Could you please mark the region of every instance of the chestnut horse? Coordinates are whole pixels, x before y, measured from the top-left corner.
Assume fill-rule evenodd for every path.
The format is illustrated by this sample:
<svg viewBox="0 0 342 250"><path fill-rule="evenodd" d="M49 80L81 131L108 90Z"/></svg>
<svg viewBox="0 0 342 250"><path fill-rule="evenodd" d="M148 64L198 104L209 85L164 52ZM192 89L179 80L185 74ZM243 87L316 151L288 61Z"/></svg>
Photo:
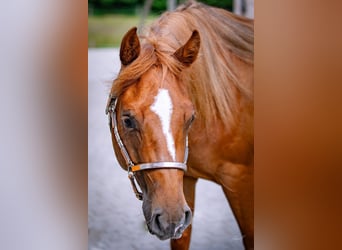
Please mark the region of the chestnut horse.
<svg viewBox="0 0 342 250"><path fill-rule="evenodd" d="M143 200L143 211L149 231L160 239L171 239L171 249L189 249L191 233L191 219L194 212L194 198L196 181L200 178L213 181L221 185L239 225L243 238L245 249L254 249L253 192L254 145L253 126L253 86L254 32L253 21L233 14L224 10L191 1L172 12L167 12L154 22L144 35L138 37L136 27L129 30L122 40L120 51L121 69L112 86L107 107L114 150L119 163L127 171L137 197Z"/></svg>

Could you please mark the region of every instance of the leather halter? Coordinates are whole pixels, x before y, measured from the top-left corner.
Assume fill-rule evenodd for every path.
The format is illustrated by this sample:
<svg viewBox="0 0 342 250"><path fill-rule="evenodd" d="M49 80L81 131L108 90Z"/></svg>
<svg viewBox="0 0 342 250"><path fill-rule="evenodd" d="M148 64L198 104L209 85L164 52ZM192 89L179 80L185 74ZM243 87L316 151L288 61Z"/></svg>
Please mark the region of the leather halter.
<svg viewBox="0 0 342 250"><path fill-rule="evenodd" d="M116 114L116 107L118 99L110 96L108 104L106 108L106 114L108 114L110 128L113 128L115 138L118 145L120 149L122 155L127 165L128 177L130 179L134 193L139 200L143 200L143 193L138 190L137 186L139 186L136 180L135 172L140 171L154 169L179 169L185 171L188 169L186 164L188 156L188 136L186 136L186 140L184 160L183 162L162 162L142 163L136 164L132 161L126 148L122 140L118 131L117 121Z"/></svg>

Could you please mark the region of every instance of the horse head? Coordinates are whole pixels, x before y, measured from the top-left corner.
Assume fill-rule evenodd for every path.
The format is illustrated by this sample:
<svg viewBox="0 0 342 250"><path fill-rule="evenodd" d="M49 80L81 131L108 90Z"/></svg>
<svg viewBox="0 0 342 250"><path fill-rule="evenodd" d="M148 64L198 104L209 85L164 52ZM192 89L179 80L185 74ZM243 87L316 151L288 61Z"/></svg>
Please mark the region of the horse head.
<svg viewBox="0 0 342 250"><path fill-rule="evenodd" d="M163 240L170 238L180 238L184 230L190 225L192 216L191 211L185 199L183 191L183 178L187 155L187 137L190 126L194 119L195 110L187 89L182 83L182 78L177 74L189 67L196 59L200 44L200 37L198 32L194 31L188 40L177 49L163 58L155 52L156 48L150 44L142 47L136 32L136 28L132 28L123 38L120 50L120 58L122 66L118 77L114 82L108 106L114 106L111 111L111 129L113 145L116 156L121 166L130 173L139 185L142 190L143 210L147 225L150 232ZM170 70L170 64L175 65L174 70ZM173 62L165 62L169 59Z"/></svg>

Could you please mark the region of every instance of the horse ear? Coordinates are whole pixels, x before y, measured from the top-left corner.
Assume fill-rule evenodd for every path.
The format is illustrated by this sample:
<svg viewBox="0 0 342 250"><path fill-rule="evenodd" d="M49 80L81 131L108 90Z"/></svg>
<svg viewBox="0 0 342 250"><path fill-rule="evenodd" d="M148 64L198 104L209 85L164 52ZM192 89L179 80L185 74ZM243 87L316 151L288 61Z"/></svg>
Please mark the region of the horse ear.
<svg viewBox="0 0 342 250"><path fill-rule="evenodd" d="M182 63L186 66L190 66L196 59L199 51L200 45L200 36L198 31L194 30L189 40L181 47L174 53L174 56Z"/></svg>
<svg viewBox="0 0 342 250"><path fill-rule="evenodd" d="M139 55L140 51L140 43L136 32L138 28L134 27L133 27L126 33L122 40L120 50L120 59L122 64L124 65L128 65L134 61Z"/></svg>

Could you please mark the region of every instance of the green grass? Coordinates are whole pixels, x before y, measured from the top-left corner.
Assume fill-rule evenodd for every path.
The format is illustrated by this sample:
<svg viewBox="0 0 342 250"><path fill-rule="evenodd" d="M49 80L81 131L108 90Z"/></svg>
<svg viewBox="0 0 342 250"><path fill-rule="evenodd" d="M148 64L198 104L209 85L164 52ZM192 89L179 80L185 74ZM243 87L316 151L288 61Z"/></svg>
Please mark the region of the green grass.
<svg viewBox="0 0 342 250"><path fill-rule="evenodd" d="M140 16L129 15L111 14L113 15L93 16L88 16L88 48L103 47L119 47L122 39L125 33L131 28L135 26L139 27ZM149 16L144 24L146 25L150 24L157 17L153 16Z"/></svg>

